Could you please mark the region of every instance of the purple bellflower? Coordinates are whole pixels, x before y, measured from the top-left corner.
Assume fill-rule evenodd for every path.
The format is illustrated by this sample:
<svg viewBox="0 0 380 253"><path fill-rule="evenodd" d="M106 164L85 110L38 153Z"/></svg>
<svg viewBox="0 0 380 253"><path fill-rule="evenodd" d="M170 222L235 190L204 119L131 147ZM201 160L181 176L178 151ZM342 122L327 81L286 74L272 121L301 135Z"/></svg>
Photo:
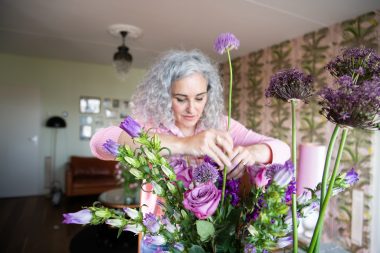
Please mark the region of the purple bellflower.
<svg viewBox="0 0 380 253"><path fill-rule="evenodd" d="M120 127L121 128L126 132L133 138L138 137L141 132L141 127L132 117L128 116L123 120L125 121L121 122Z"/></svg>
<svg viewBox="0 0 380 253"><path fill-rule="evenodd" d="M64 214L63 213L64 219L63 223L66 224L82 224L82 225L90 223L92 218L92 212L88 209L84 209L82 210L74 213L70 213Z"/></svg>
<svg viewBox="0 0 380 253"><path fill-rule="evenodd" d="M118 156L119 152L119 144L110 139L109 139L101 146L112 155L116 157Z"/></svg>

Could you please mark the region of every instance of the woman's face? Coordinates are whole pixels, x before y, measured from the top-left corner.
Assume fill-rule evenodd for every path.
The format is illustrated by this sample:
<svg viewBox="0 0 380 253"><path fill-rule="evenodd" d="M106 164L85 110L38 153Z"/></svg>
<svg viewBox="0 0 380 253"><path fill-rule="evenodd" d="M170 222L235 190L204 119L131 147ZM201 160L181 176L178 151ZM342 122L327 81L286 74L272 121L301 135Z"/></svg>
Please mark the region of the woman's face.
<svg viewBox="0 0 380 253"><path fill-rule="evenodd" d="M195 127L197 123L201 117L207 101L207 81L200 73L195 73L191 75L178 80L174 82L171 89L172 93L172 108L174 116L176 126L186 135L194 134Z"/></svg>

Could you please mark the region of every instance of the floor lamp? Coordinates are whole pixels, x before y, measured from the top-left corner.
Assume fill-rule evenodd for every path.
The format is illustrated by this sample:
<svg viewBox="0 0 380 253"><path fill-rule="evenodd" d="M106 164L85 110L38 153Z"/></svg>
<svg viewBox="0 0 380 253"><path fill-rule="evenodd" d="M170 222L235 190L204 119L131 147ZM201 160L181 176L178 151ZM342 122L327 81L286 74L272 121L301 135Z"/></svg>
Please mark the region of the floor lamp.
<svg viewBox="0 0 380 253"><path fill-rule="evenodd" d="M52 201L53 205L57 205L60 203L62 196L62 190L60 186L59 181L57 181L55 177L56 157L57 136L57 132L59 128L64 128L66 127L66 123L64 119L58 116L53 116L48 119L46 123L46 127L51 128L53 128L53 142L52 163L52 174L51 191Z"/></svg>

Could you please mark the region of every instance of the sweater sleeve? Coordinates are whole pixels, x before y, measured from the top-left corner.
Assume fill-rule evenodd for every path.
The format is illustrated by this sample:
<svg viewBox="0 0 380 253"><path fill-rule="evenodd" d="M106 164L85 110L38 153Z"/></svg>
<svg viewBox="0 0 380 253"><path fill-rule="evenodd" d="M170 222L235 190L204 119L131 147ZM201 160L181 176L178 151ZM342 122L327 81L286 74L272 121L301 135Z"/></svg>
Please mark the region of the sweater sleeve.
<svg viewBox="0 0 380 253"><path fill-rule="evenodd" d="M110 126L112 127L103 128L96 132L93 136L90 141L90 148L93 155L98 158L104 160L114 160L115 158L114 156L109 153L103 148L103 144L109 139L113 140L113 141L117 142L120 135L123 130L121 128L114 126Z"/></svg>
<svg viewBox="0 0 380 253"><path fill-rule="evenodd" d="M272 152L272 159L271 163L285 163L290 157L290 149L287 144L280 140L263 135L257 133L253 131L248 129L236 120L231 119L230 130L231 135L236 146L247 146L255 144L267 144L270 148Z"/></svg>

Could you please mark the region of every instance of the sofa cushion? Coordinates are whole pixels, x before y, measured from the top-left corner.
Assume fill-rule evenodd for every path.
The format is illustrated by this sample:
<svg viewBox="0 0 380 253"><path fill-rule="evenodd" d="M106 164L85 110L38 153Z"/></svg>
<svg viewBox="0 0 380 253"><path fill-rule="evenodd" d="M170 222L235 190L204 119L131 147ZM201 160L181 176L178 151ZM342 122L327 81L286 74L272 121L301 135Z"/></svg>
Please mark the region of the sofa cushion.
<svg viewBox="0 0 380 253"><path fill-rule="evenodd" d="M74 177L83 176L113 176L115 172L115 170L117 163L116 161L106 161L93 157L84 157L72 156L70 162L70 166Z"/></svg>

